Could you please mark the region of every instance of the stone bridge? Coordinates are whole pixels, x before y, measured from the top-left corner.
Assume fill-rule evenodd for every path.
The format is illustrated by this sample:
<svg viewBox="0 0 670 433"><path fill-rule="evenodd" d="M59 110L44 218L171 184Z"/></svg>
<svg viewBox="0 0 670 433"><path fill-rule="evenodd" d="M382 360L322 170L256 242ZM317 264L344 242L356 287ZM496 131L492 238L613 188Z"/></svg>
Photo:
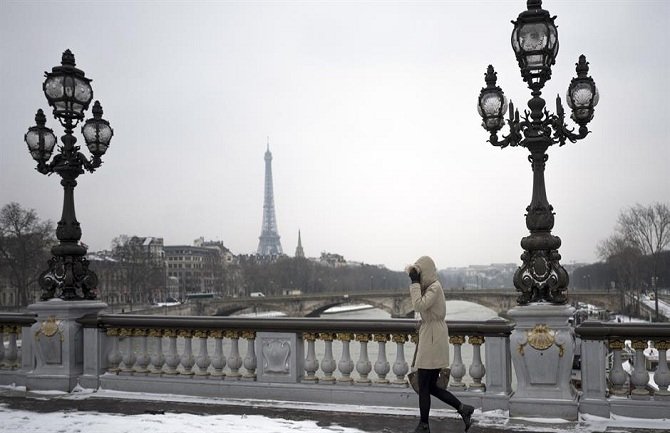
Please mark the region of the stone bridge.
<svg viewBox="0 0 670 433"><path fill-rule="evenodd" d="M325 311L332 307L347 305L367 304L387 312L394 318L413 317L414 313L407 289L382 291L342 294L309 294L286 296L254 297L212 299L186 303L178 306L162 308L155 314L214 316L228 316L238 312L267 311L279 311L291 317L318 317ZM502 289L498 290L479 289L475 290L445 290L446 301L455 300L466 301L484 306L503 316L516 305L517 293L514 289ZM612 293L601 291L569 291L569 302L573 304L577 302L588 303L612 311L618 311L618 297Z"/></svg>

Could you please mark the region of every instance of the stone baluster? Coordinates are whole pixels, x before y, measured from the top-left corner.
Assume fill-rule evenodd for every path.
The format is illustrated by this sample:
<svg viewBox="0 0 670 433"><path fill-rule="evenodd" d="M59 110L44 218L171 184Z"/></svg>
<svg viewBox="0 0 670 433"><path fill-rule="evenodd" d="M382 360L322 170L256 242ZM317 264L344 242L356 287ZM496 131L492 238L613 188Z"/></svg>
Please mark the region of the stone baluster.
<svg viewBox="0 0 670 433"><path fill-rule="evenodd" d="M246 372L243 377L243 379L248 380L256 380L257 357L255 351L255 339L256 335L254 331L246 331L242 333L242 337L247 340L247 348L246 355L244 359L244 365Z"/></svg>
<svg viewBox="0 0 670 433"><path fill-rule="evenodd" d="M636 339L632 341L632 347L635 351L635 359L633 371L631 378L631 382L635 387L631 393L631 398L636 399L648 399L650 395L649 391L646 387L649 381L649 374L646 368L646 360L644 354L644 350L648 348L647 340Z"/></svg>
<svg viewBox="0 0 670 433"><path fill-rule="evenodd" d="M654 376L654 380L659 389L654 396L654 400L670 400L670 390L668 389L670 385L670 371L668 367L667 352L670 348L670 340L658 340L653 343L658 352L658 366Z"/></svg>
<svg viewBox="0 0 670 433"><path fill-rule="evenodd" d="M119 340L120 328L107 328L106 335L108 336L111 343L111 348L107 357L107 372L115 374L120 371L119 366L122 360L122 356L119 347Z"/></svg>
<svg viewBox="0 0 670 433"><path fill-rule="evenodd" d="M139 339L139 354L136 359L135 367L134 371L137 373L146 375L150 372L147 367L150 362L150 357L148 351L148 339L147 341L148 330L139 328L133 330L133 336L135 339Z"/></svg>
<svg viewBox="0 0 670 433"><path fill-rule="evenodd" d="M238 380L241 376L239 370L242 365L242 359L239 353L239 337L240 335L238 331L227 331L225 336L231 339L231 352L228 358L228 365L231 371L231 372L226 376L234 380Z"/></svg>
<svg viewBox="0 0 670 433"><path fill-rule="evenodd" d="M209 336L215 339L215 344L214 353L211 359L211 364L214 371L211 373L211 377L222 378L226 375L222 372L226 365L226 359L223 353L223 349L222 340L224 336L224 332L221 330L213 330L209 332Z"/></svg>
<svg viewBox="0 0 670 433"><path fill-rule="evenodd" d="M358 362L356 364L356 370L359 376L359 377L355 382L362 385L369 385L371 382L368 376L372 370L372 366L369 360L368 351L368 343L372 335L365 333L355 334L355 338L360 344L360 353Z"/></svg>
<svg viewBox="0 0 670 433"><path fill-rule="evenodd" d="M351 376L354 366L354 364L350 354L350 343L353 338L353 333L338 333L337 337L342 343L342 354L338 364L338 369L340 373L340 378L338 379L338 383L346 384L350 384L354 381Z"/></svg>
<svg viewBox="0 0 670 433"><path fill-rule="evenodd" d="M155 346L155 351L151 354L150 359L150 374L161 374L165 361L165 357L163 353L162 340L163 330L154 328L149 330L148 336L154 340Z"/></svg>
<svg viewBox="0 0 670 433"><path fill-rule="evenodd" d="M317 337L316 333L305 332L307 333L303 333L303 340L307 342L307 354L305 358L304 367L306 374L302 380L305 383L317 383L318 379L316 376L316 372L319 367L319 363L315 353L315 341Z"/></svg>
<svg viewBox="0 0 670 433"><path fill-rule="evenodd" d="M383 384L388 384L389 381L386 377L390 370L390 365L387 359L386 354L386 343L389 338L389 334L374 334L374 339L378 344L378 354L377 359L374 365L374 370L377 377L374 383Z"/></svg>
<svg viewBox="0 0 670 433"><path fill-rule="evenodd" d="M182 354L180 358L180 363L183 370L179 374L190 376L194 374L193 369L194 364L195 366L195 358L192 349L192 345L193 331L186 329L182 329L178 331L178 335L184 339L184 349Z"/></svg>
<svg viewBox="0 0 670 433"><path fill-rule="evenodd" d="M472 391L481 392L486 391L486 386L481 382L486 372L485 366L483 365L481 357L481 346L485 340L483 336L469 336L468 341L473 347L473 361L469 368L469 374L473 380L473 383L467 388Z"/></svg>
<svg viewBox="0 0 670 433"><path fill-rule="evenodd" d="M18 359L18 354L17 337L18 331L20 328L19 326L5 326L5 331L8 335L8 346L5 352L5 356L4 360L5 366L13 370L17 368L19 364Z"/></svg>
<svg viewBox="0 0 670 433"><path fill-rule="evenodd" d="M325 384L334 384L336 380L333 374L337 367L336 362L333 356L332 345L335 334L329 333L320 333L319 338L324 341L325 346L325 350L324 357L321 363L321 369L324 374L324 378L320 381Z"/></svg>
<svg viewBox="0 0 670 433"><path fill-rule="evenodd" d="M612 366L610 370L611 393L615 396L627 396L628 392L624 387L627 377L627 375L622 366L622 351L625 346L624 340L611 340L609 343L609 348L613 351L612 360Z"/></svg>
<svg viewBox="0 0 670 433"><path fill-rule="evenodd" d="M392 384L397 385L407 386L407 382L405 377L409 370L408 362L405 360L404 349L405 343L407 340L407 336L404 334L393 334L392 338L395 343L397 348L395 361L393 365L393 372L396 377L392 382Z"/></svg>
<svg viewBox="0 0 670 433"><path fill-rule="evenodd" d="M165 358L165 373L169 375L174 375L178 374L177 368L179 367L180 359L177 350L177 329L165 329L164 334L168 339L168 350L167 354Z"/></svg>
<svg viewBox="0 0 670 433"><path fill-rule="evenodd" d="M196 358L196 365L198 368L195 374L198 376L209 376L208 370L211 360L208 353L207 343L208 341L208 334L206 330L198 330L194 332L194 337L199 339L199 350L198 354Z"/></svg>
<svg viewBox="0 0 670 433"><path fill-rule="evenodd" d="M454 359L451 365L451 376L454 381L450 381L449 388L456 390L465 390L465 385L462 381L466 371L465 365L463 364L461 350L462 346L465 342L465 336L455 335L449 337L449 342L454 345Z"/></svg>
<svg viewBox="0 0 670 433"><path fill-rule="evenodd" d="M119 338L126 337L126 350L122 357L123 365L121 373L129 374L133 373L134 369L133 368L136 361L136 355L133 346L133 330L130 328L121 328L119 334Z"/></svg>

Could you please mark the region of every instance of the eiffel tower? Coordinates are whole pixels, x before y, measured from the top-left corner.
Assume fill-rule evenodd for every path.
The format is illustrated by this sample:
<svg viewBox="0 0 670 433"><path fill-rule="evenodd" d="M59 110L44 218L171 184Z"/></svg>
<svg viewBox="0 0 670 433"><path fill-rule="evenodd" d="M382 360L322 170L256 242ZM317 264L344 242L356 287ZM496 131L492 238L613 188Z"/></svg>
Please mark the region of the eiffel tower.
<svg viewBox="0 0 670 433"><path fill-rule="evenodd" d="M264 156L265 162L265 186L263 212L262 228L257 251L257 255L264 256L277 256L283 254L283 252L277 228L275 212L271 163L272 159L272 155L269 149L269 138L268 140L267 149Z"/></svg>

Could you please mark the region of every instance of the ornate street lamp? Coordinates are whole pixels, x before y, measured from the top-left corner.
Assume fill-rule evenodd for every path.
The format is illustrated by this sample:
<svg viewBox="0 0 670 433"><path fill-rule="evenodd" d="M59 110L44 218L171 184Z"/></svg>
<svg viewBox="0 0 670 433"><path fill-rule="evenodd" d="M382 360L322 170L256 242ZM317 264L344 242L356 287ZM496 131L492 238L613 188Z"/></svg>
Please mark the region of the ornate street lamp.
<svg viewBox="0 0 670 433"><path fill-rule="evenodd" d="M91 80L85 77L84 72L76 68L74 56L68 49L63 53L61 66L52 67L52 72L45 72L46 79L43 85L43 90L55 117L64 128L66 134L61 137L63 145L58 148L58 152L49 163L56 141L53 131L45 126L46 120L43 110L39 109L35 117L36 125L29 128L24 137L31 155L37 162L37 172L48 175L56 173L62 178L61 183L64 189L64 200L61 220L59 221L56 234L60 243L52 248L53 257L48 261L48 269L40 275L39 282L42 292L41 299L46 300L57 297L67 300L96 299L94 290L97 285L97 277L94 272L88 269L88 260L84 258L87 249L79 242L82 234L79 222L76 219L73 194L77 177L86 170L93 173L102 163L102 158L114 133L108 122L102 118L102 108L96 100L93 109L93 118L87 120L82 128L82 133L89 150L93 156L89 161L75 144L77 140L72 131L82 119L93 97L93 92L90 84Z"/></svg>
<svg viewBox="0 0 670 433"><path fill-rule="evenodd" d="M509 116L506 123L504 117L508 104L501 88L496 86L497 74L490 64L485 75L486 87L482 88L478 101L478 111L483 120L482 126L490 133L489 143L497 147L518 146L526 147L530 152L529 160L534 173L532 199L527 209L526 224L531 234L521 240L521 245L524 251L521 257L523 263L514 274L514 286L521 293L517 300L520 305L544 301L556 304L567 304L568 274L559 262L561 257L557 250L561 244L560 238L551 234L554 223L553 208L547 200L544 177L545 164L548 158L546 151L553 144L565 145L566 139L572 142L585 138L589 132L586 125L593 118L594 108L600 98L593 79L588 76L588 62L583 54L576 65L577 77L572 79L566 97L569 106L572 110L572 119L580 126L577 133L566 125L564 110L559 96L556 100L556 115L547 111L540 91L551 76L551 67L555 62L559 45L555 18L541 8L542 0L527 0L527 11L521 12L517 21L513 21L512 44L524 81L528 84L532 97L528 102L528 108L521 117L509 101ZM498 132L507 123L510 133L499 140Z"/></svg>

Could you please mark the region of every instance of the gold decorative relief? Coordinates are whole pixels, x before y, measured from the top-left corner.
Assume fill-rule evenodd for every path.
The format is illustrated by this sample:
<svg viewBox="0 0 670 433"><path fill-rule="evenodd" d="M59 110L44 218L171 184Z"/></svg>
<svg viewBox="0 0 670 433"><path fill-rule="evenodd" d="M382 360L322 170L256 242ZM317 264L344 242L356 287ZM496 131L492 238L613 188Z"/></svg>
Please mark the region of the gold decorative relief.
<svg viewBox="0 0 670 433"><path fill-rule="evenodd" d="M256 338L256 334L255 331L245 330L246 331L242 331L241 336L244 339L251 340Z"/></svg>
<svg viewBox="0 0 670 433"><path fill-rule="evenodd" d="M319 339L321 339L323 341L333 341L335 336L335 334L331 333L319 333Z"/></svg>
<svg viewBox="0 0 670 433"><path fill-rule="evenodd" d="M481 345L484 343L485 339L483 336L471 336L468 338L468 342L472 345Z"/></svg>
<svg viewBox="0 0 670 433"><path fill-rule="evenodd" d="M149 337L162 337L163 335L163 330L158 328L151 328L153 329L149 329L148 334Z"/></svg>
<svg viewBox="0 0 670 433"><path fill-rule="evenodd" d="M390 335L381 333L379 334L374 334L374 341L377 342L386 342L389 340L389 336Z"/></svg>
<svg viewBox="0 0 670 433"><path fill-rule="evenodd" d="M631 346L633 349L638 350L644 350L648 348L648 345L646 340L633 340Z"/></svg>
<svg viewBox="0 0 670 433"><path fill-rule="evenodd" d="M64 337L62 330L60 328L60 323L62 322L56 320L55 316L51 316L47 318L47 320L43 321L39 329L35 332L35 337L38 341L41 335L48 337L52 337L58 333L60 336L61 341L63 341Z"/></svg>
<svg viewBox="0 0 670 433"><path fill-rule="evenodd" d="M372 336L371 334L363 333L356 333L355 336L355 340L359 342L369 342Z"/></svg>
<svg viewBox="0 0 670 433"><path fill-rule="evenodd" d="M556 343L556 344L559 349L559 357L563 357L564 353L564 346L565 345Z"/></svg>
<svg viewBox="0 0 670 433"><path fill-rule="evenodd" d="M340 332L342 333L337 333L337 339L341 341L349 341L353 340L354 333L344 332Z"/></svg>
<svg viewBox="0 0 670 433"><path fill-rule="evenodd" d="M216 339L220 339L224 338L225 331L218 329L216 330L210 330L209 332L209 336Z"/></svg>
<svg viewBox="0 0 670 433"><path fill-rule="evenodd" d="M662 350L670 350L670 340L655 340L654 342L654 346L657 350L661 351Z"/></svg>
<svg viewBox="0 0 670 433"><path fill-rule="evenodd" d="M609 348L612 350L623 350L625 346L625 344L624 340L616 339L609 341Z"/></svg>
<svg viewBox="0 0 670 433"><path fill-rule="evenodd" d="M449 342L450 344L459 345L463 345L465 342L465 337L460 335L449 336Z"/></svg>
<svg viewBox="0 0 670 433"><path fill-rule="evenodd" d="M555 341L555 332L549 328L544 324L537 324L534 328L527 332L527 339L529 345L537 350L541 350L542 351L547 349L553 345Z"/></svg>

